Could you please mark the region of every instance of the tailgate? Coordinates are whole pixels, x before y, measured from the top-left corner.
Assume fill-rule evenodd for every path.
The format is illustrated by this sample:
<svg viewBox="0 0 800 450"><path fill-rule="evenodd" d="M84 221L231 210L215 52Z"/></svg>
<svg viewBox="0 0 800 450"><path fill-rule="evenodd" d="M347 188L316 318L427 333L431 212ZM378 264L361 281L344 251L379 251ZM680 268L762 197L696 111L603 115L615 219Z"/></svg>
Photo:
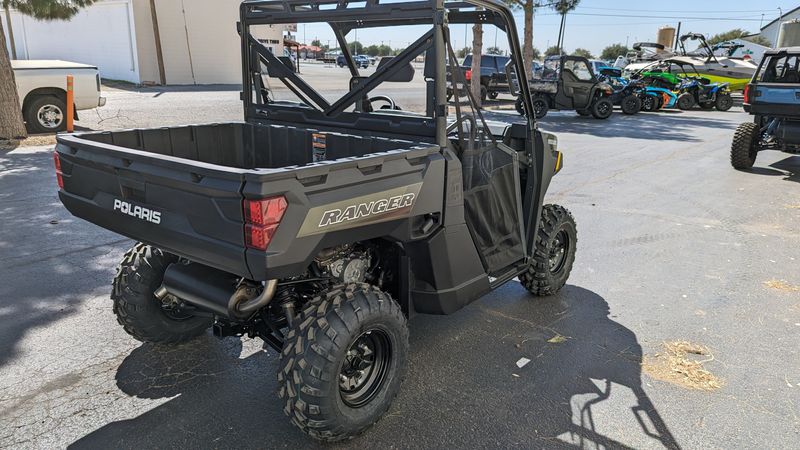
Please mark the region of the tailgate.
<svg viewBox="0 0 800 450"><path fill-rule="evenodd" d="M251 278L245 262L242 202L243 170L204 163L82 139L78 136L60 135L56 149L61 165L64 187L59 192L60 200L73 215L135 240L151 244L192 260L232 273Z"/></svg>

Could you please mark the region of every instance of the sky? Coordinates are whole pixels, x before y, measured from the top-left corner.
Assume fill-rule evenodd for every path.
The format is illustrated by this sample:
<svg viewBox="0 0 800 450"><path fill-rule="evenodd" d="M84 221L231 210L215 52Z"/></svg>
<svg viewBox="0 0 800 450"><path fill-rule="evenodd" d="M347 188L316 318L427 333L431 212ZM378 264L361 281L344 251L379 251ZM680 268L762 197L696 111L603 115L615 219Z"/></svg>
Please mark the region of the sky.
<svg viewBox="0 0 800 450"><path fill-rule="evenodd" d="M566 51L570 52L576 48L586 48L597 56L608 44L619 43L631 45L635 42L646 41L655 42L658 28L664 25L676 26L682 21L681 32L696 32L709 36L735 28L741 28L754 33L758 32L761 26L779 17L779 7L785 13L799 6L800 2L780 0L674 0L657 2L637 0L582 0L577 8L567 16L564 44ZM420 35L418 30L383 28L379 29L363 29L358 31L358 40L365 45L384 43L393 47L403 47ZM560 17L548 8L538 9L534 21L534 45L542 51L557 41ZM336 47L334 38L327 25L311 24L305 26L300 23L297 33L298 40L311 42L313 38L319 38L324 45L330 41L332 47ZM454 49L464 47L464 25L454 25L452 31ZM521 41L524 26L522 10L514 12ZM484 37L485 45L494 45L494 27L487 27ZM504 36L501 32L497 39L498 47L508 49ZM468 29L467 42L471 42L471 33ZM351 32L348 41L354 40L355 34Z"/></svg>

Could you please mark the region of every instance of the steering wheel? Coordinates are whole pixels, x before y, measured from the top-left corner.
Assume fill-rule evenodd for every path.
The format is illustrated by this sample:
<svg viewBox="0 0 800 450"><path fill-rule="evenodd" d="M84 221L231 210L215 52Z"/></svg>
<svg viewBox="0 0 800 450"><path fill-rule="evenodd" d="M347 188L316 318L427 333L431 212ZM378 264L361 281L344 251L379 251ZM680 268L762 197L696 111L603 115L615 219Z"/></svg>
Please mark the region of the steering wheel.
<svg viewBox="0 0 800 450"><path fill-rule="evenodd" d="M396 104L394 100L390 97L385 95L377 95L368 99L369 103L371 104L377 101L384 101L389 105L384 105L379 109L401 110Z"/></svg>

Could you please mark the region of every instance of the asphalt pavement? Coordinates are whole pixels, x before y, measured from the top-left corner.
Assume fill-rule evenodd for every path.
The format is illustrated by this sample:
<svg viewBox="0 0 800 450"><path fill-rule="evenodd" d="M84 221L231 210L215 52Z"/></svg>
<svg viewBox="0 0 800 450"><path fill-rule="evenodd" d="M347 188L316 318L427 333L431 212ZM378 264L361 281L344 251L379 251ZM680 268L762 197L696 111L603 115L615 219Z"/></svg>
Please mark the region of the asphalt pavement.
<svg viewBox="0 0 800 450"><path fill-rule="evenodd" d="M566 112L548 114L540 127L557 133L566 159L546 198L569 208L578 222L578 256L567 286L556 296L535 299L513 281L451 316L417 316L411 323L410 371L389 414L363 435L337 448L797 448L800 430L800 157L774 152L763 153L750 173L732 170L727 157L734 127L749 118L737 108L727 113L700 111L613 116L604 122ZM118 261L133 242L69 215L57 200L50 148L29 146L0 154L0 448L238 448L313 447L317 445L290 425L276 396L277 355L254 340L205 336L189 344L166 349L140 343L127 336L111 314L110 285ZM237 120L242 113L235 87L212 89L121 89L107 92L109 104L95 113L109 116L92 122L86 112L79 123L92 128L170 125L191 122ZM663 353L662 342L689 341L709 348L702 365L723 383L717 390L696 390L656 378L643 371L642 361ZM494 112L492 120L517 120L516 115ZM519 369L521 357L532 361Z"/></svg>

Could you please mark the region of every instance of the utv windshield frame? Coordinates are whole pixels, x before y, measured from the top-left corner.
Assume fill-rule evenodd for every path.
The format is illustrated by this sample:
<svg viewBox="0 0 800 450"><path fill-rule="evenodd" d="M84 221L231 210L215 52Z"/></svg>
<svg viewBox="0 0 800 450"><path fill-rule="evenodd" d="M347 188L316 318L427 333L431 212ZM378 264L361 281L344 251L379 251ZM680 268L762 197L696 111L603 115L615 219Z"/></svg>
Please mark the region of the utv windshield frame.
<svg viewBox="0 0 800 450"><path fill-rule="evenodd" d="M357 129L366 133L389 134L434 142L443 147L447 145L447 126L448 104L446 97L447 78L446 47L450 24L471 24L478 23L494 25L506 33L516 71L526 79L521 84L523 102L531 110L530 97L513 17L507 7L495 0L476 0L458 1L432 0L400 2L331 0L254 0L241 3L239 28L242 50L243 92L242 97L245 120L291 123L303 122L312 125L342 129ZM370 77L364 77L343 96L334 102L329 102L255 38L250 31L251 26L260 25L318 23L329 23L338 42L353 78L361 77L344 37L353 29L412 25L431 25L430 29L386 64L382 64ZM381 113L367 113L360 111L345 111L422 54L426 54L424 74L426 80L433 83L425 115ZM262 80L263 67L267 68L269 76L280 79L303 103L271 102L264 98ZM529 118L529 130L534 128L533 120Z"/></svg>

